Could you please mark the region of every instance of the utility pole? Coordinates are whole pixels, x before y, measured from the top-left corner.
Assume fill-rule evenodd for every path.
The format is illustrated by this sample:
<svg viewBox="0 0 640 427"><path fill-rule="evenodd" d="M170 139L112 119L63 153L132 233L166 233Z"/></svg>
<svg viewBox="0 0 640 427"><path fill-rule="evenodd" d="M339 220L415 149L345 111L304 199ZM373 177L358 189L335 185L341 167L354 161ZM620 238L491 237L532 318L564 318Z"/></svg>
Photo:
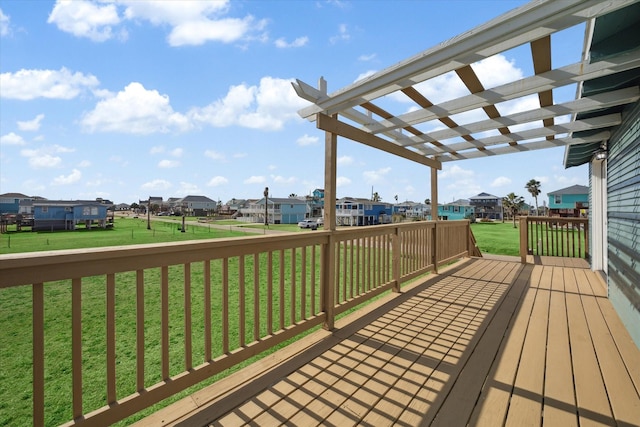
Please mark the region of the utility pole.
<svg viewBox="0 0 640 427"><path fill-rule="evenodd" d="M264 225L268 227L268 200L269 188L267 187L266 186L263 194L265 198L265 220Z"/></svg>
<svg viewBox="0 0 640 427"><path fill-rule="evenodd" d="M151 230L150 216L151 208L151 198L149 195L148 199L147 214L147 229L150 230Z"/></svg>

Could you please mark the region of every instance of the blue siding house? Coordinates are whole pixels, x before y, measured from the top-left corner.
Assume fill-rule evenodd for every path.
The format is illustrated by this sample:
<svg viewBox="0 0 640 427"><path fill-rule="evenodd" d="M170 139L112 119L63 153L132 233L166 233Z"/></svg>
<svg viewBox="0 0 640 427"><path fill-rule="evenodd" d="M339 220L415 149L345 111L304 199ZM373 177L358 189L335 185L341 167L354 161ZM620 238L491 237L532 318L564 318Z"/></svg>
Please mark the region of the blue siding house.
<svg viewBox="0 0 640 427"><path fill-rule="evenodd" d="M386 203L372 201L368 199L346 198L342 198L336 202L336 217L337 225L348 226L358 226L373 225L389 223L392 221L392 215L393 205Z"/></svg>
<svg viewBox="0 0 640 427"><path fill-rule="evenodd" d="M275 198L269 197L267 206L268 222L271 224L296 224L306 218L307 206L306 201L294 197L288 198ZM264 223L265 209L265 197L249 205L249 208L241 210L243 214L247 215L252 218L253 222Z"/></svg>
<svg viewBox="0 0 640 427"><path fill-rule="evenodd" d="M470 219L475 218L475 210L474 206L471 206L470 202L466 200L458 200L451 203L438 206L438 215L441 219L446 220L455 220Z"/></svg>
<svg viewBox="0 0 640 427"><path fill-rule="evenodd" d="M99 227L104 228L108 227L107 212L110 205L102 203L98 201L60 201L44 200L42 201L34 202L33 208L34 216L33 231L40 231L69 230L75 230L78 224L84 224L86 228L91 228L94 223Z"/></svg>
<svg viewBox="0 0 640 427"><path fill-rule="evenodd" d="M558 190L548 193L550 216L571 217L587 216L589 196L589 188L581 185L573 185L573 186Z"/></svg>

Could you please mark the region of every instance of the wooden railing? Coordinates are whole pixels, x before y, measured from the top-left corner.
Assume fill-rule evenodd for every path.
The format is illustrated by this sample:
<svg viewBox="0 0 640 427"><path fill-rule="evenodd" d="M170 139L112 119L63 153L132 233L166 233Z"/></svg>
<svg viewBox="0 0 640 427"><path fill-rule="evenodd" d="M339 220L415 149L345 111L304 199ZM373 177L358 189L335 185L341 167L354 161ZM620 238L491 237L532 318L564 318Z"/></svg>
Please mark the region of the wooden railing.
<svg viewBox="0 0 640 427"><path fill-rule="evenodd" d="M578 258L588 258L589 242L589 234L588 219L584 218L538 217L519 217L520 233L520 254L522 263L526 262L526 255L571 257Z"/></svg>
<svg viewBox="0 0 640 427"><path fill-rule="evenodd" d="M2 370L12 377L11 383L32 388L32 425L59 424L68 420L67 425L110 425L211 377L320 324L331 330L334 316L386 290L399 290L401 284L456 258L469 256L469 221L444 222L418 222L327 231L95 249L32 253L0 256L0 325L20 321L20 325L12 324L2 345L13 349L9 358L3 351ZM5 406L15 408L26 403L23 395L3 395ZM9 425L28 424L24 418L14 419L8 416Z"/></svg>

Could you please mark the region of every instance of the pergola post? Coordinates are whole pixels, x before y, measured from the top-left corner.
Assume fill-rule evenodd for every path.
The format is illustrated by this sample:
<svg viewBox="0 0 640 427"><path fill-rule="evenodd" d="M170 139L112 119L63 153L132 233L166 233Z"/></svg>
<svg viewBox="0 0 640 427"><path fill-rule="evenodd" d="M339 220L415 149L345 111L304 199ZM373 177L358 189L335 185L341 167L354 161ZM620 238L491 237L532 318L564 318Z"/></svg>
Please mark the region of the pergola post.
<svg viewBox="0 0 640 427"><path fill-rule="evenodd" d="M328 242L324 249L323 257L324 263L324 267L321 272L322 296L322 309L325 314L325 319L323 323L323 328L327 330L332 330L334 326L335 282L336 254L334 233L336 229L336 197L337 153L337 134L326 130L325 135L324 204L323 227L330 232ZM327 92L327 85L324 79L320 77L319 84L319 90L326 94ZM332 116L336 119L337 115Z"/></svg>
<svg viewBox="0 0 640 427"><path fill-rule="evenodd" d="M434 271L436 274L438 271L438 253L437 249L438 245L437 235L438 231L437 227L438 221L438 199L437 176L437 169L432 167L431 168L431 217L434 222L434 226L432 240L433 259Z"/></svg>

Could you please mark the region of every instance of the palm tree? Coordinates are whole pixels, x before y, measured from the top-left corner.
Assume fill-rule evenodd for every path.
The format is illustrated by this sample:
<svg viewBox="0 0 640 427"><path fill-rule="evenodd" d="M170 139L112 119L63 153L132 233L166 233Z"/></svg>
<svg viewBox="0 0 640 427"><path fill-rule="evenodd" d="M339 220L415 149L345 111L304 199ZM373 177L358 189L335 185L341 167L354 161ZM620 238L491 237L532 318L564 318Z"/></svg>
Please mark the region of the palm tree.
<svg viewBox="0 0 640 427"><path fill-rule="evenodd" d="M379 196L378 192L374 192L372 196L372 201L377 202L379 202L383 199Z"/></svg>
<svg viewBox="0 0 640 427"><path fill-rule="evenodd" d="M503 205L504 209L510 212L513 218L513 225L516 229L516 216L522 207L524 203L524 197L515 195L515 193L511 192L504 197L502 201L503 201Z"/></svg>
<svg viewBox="0 0 640 427"><path fill-rule="evenodd" d="M525 187L530 194L534 197L535 201L536 211L536 215L540 214L539 213L537 196L541 194L541 190L540 189L541 185L540 181L534 180L536 179L530 179L525 186Z"/></svg>

